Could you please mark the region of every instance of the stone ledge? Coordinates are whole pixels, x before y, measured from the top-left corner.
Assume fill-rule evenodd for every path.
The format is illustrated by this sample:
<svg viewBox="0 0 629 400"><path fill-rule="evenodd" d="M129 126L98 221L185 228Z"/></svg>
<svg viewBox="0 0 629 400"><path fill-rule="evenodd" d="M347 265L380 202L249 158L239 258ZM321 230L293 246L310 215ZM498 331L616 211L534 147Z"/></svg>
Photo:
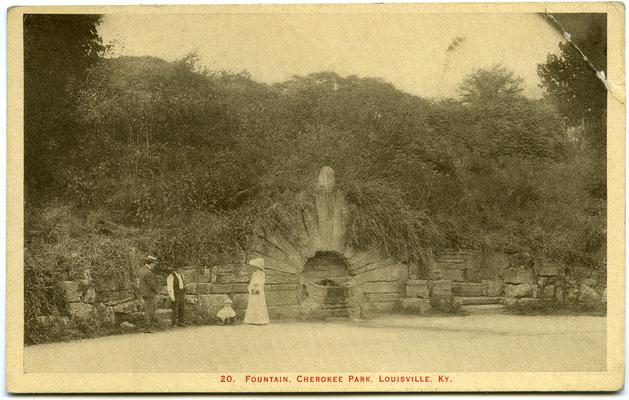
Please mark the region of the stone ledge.
<svg viewBox="0 0 629 400"><path fill-rule="evenodd" d="M400 306L401 310L421 314L425 314L429 313L432 309L431 302L429 299L415 298L401 298L400 301Z"/></svg>
<svg viewBox="0 0 629 400"><path fill-rule="evenodd" d="M409 298L416 297L427 299L430 295L428 287L426 280L409 280L406 284L406 294Z"/></svg>

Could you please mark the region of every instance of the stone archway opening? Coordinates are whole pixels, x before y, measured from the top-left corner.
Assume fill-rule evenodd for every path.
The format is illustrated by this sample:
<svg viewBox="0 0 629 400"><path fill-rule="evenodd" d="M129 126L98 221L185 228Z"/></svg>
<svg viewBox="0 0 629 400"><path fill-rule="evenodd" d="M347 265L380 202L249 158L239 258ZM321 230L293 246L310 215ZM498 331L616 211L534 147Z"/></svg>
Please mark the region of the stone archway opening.
<svg viewBox="0 0 629 400"><path fill-rule="evenodd" d="M351 288L346 284L352 279L347 258L338 252L330 251L317 251L313 256L307 259L301 272L302 292L302 302L306 302L313 306L317 307L322 316L347 316L347 310L350 302Z"/></svg>
<svg viewBox="0 0 629 400"><path fill-rule="evenodd" d="M342 281L338 283L346 281L351 275L347 258L338 252L330 251L316 251L314 255L306 260L302 273L303 278L309 280L319 280Z"/></svg>

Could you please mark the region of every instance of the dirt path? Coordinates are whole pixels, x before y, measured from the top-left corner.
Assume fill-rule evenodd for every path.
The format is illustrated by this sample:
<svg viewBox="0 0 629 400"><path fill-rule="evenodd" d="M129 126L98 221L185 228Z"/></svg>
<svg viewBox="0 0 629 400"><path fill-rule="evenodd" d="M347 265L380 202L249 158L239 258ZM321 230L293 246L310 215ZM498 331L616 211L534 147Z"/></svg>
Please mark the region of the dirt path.
<svg viewBox="0 0 629 400"><path fill-rule="evenodd" d="M578 316L559 317L515 316L500 314L475 314L466 316L450 317L388 316L366 321L302 322L280 322L265 326L240 325L231 327L213 326L183 328L151 334L134 334L26 347L25 352L25 370L30 372L212 372L387 371L597 371L606 369L606 321L604 317Z"/></svg>

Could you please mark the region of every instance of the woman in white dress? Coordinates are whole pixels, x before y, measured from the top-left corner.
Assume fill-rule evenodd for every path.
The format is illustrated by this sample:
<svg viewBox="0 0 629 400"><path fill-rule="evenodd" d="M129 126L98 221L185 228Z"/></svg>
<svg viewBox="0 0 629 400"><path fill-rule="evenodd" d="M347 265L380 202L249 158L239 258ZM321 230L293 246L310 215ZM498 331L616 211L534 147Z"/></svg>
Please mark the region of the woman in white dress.
<svg viewBox="0 0 629 400"><path fill-rule="evenodd" d="M269 319L264 289L265 281L264 262L264 258L257 258L249 261L248 264L257 268L252 274L250 282L248 286L248 304L244 319L244 323L260 325L269 323Z"/></svg>

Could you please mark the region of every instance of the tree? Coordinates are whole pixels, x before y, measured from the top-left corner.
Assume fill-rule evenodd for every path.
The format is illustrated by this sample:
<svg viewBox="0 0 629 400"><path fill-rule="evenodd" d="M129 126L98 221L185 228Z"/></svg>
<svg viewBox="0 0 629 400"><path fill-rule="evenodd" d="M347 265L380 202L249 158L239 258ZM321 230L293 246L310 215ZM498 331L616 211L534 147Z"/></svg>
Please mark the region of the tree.
<svg viewBox="0 0 629 400"><path fill-rule="evenodd" d="M538 65L538 71L547 99L554 103L567 125L577 128L575 137L580 150L579 163L589 165L587 176L589 191L593 198L602 199L606 198L606 125L607 93L604 83L597 77L595 70L606 72L606 16L602 14L567 14L555 16L562 28L572 34L571 42L560 43L561 55L549 54L546 63ZM576 47L587 56L586 61Z"/></svg>
<svg viewBox="0 0 629 400"><path fill-rule="evenodd" d="M486 69L480 69L465 77L459 89L466 112L460 116L466 122L462 125L467 132L463 137L469 153L488 160L498 160L505 157L522 157L541 160L558 160L564 156L565 140L559 118L552 107L543 102L521 96L523 79L515 76L513 72L499 65Z"/></svg>
<svg viewBox="0 0 629 400"><path fill-rule="evenodd" d="M25 81L24 102L25 124L25 189L27 197L34 200L40 194L53 195L57 174L63 163L64 156L71 152L78 134L70 114L76 105L75 97L71 93L73 84L83 79L87 70L106 50L96 29L101 20L100 15L51 15L29 14L24 16L24 71Z"/></svg>
<svg viewBox="0 0 629 400"><path fill-rule="evenodd" d="M587 14L577 15L557 16L558 21L573 35L570 42L559 43L561 54L549 54L545 64L539 64L537 70L542 82L541 87L545 89L545 95L554 103L568 125L573 127L584 126L589 143L599 150L605 149L607 93L604 83L597 77L595 69L601 71L606 71L606 20L604 15ZM575 44L585 54L588 60L584 60L580 52L576 49Z"/></svg>
<svg viewBox="0 0 629 400"><path fill-rule="evenodd" d="M521 86L523 79L515 76L513 72L508 70L503 65L495 65L489 68L482 68L466 76L462 84L459 89L459 93L463 102L467 104L477 103L488 103L501 102L505 100L511 100L519 97L523 89Z"/></svg>

